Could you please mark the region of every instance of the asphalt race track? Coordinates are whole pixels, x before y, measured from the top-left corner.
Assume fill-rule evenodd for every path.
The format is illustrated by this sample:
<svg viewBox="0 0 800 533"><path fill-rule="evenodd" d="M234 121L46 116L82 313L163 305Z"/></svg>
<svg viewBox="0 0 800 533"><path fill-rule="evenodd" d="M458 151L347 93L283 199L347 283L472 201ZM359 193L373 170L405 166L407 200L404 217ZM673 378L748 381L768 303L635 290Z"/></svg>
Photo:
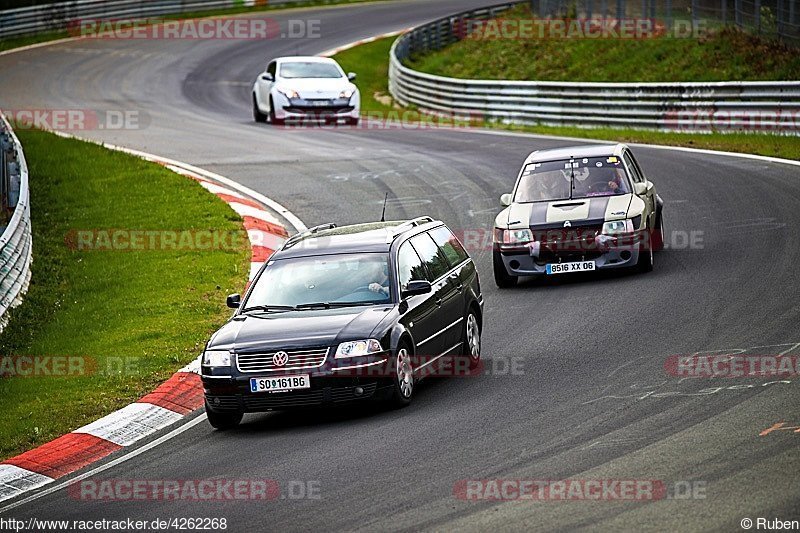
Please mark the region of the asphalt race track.
<svg viewBox="0 0 800 533"><path fill-rule="evenodd" d="M500 290L493 285L490 246L467 243L480 271L486 303L483 354L489 372L479 377L429 381L420 387L412 407L395 411L367 408L305 414L248 415L238 430L216 433L205 421L146 452L98 474L100 479L275 479L285 488L291 481L318 482L320 498L222 502L160 501L98 502L74 500L62 489L10 511L7 516L61 519L227 517L229 531L474 529L739 531L741 518L800 519L800 434L787 430L758 434L778 422L800 427L800 378L679 379L664 372L669 355L746 348L750 354L800 354L800 167L757 160L636 146L640 162L666 202L665 217L669 249L657 254L652 274L590 276ZM564 140L449 129L322 128L280 129L252 122L249 95L252 81L272 56L314 54L346 43L487 3L483 0L416 0L269 14L284 22L288 18L321 19L320 39L266 41L93 40L55 45L0 57L0 104L3 109L72 108L135 110L144 118L141 130L90 130L78 134L184 161L231 178L286 205L308 225L331 221L341 224L378 219L385 190L390 193L387 217L400 218L431 214L470 236L489 235L501 194L510 190L521 162L531 150L575 144ZM453 495L458 480L507 479L658 479L668 483L701 482L704 498L633 501L510 502L464 501Z"/></svg>

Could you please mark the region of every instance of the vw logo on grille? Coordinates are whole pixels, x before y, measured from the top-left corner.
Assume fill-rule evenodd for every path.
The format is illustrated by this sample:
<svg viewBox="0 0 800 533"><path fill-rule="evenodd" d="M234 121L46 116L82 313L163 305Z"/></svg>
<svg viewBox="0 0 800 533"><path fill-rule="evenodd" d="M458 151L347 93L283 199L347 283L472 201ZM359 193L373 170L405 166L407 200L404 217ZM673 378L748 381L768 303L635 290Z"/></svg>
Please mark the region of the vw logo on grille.
<svg viewBox="0 0 800 533"><path fill-rule="evenodd" d="M287 364L289 355L283 351L279 351L273 355L272 361L275 366L281 367Z"/></svg>

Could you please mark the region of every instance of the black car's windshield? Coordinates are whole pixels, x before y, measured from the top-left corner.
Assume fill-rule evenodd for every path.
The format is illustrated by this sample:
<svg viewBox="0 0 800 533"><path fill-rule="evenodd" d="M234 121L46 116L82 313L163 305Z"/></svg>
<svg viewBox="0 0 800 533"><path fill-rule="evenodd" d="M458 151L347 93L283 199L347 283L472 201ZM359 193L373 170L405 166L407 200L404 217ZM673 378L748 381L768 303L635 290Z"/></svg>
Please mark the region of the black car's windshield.
<svg viewBox="0 0 800 533"><path fill-rule="evenodd" d="M281 64L280 73L281 77L286 78L341 78L342 74L333 64L317 62L292 62Z"/></svg>
<svg viewBox="0 0 800 533"><path fill-rule="evenodd" d="M260 277L243 307L244 310L265 310L308 309L386 303L390 300L388 257L386 253L357 253L295 258L277 260L268 265Z"/></svg>
<svg viewBox="0 0 800 533"><path fill-rule="evenodd" d="M549 201L625 194L630 192L629 182L624 168L619 158L615 156L595 158L577 158L573 160L563 160L529 164L524 169L514 198L515 202L524 203L528 202Z"/></svg>

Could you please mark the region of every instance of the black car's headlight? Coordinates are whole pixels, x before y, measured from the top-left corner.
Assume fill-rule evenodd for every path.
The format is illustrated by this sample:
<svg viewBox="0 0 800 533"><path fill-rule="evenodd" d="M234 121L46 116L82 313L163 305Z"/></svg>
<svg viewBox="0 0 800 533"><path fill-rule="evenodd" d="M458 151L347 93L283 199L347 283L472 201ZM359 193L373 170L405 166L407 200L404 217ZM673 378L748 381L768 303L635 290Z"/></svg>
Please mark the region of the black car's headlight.
<svg viewBox="0 0 800 533"><path fill-rule="evenodd" d="M366 339L364 340L352 341L339 344L335 356L336 359L370 355L384 351L379 341L372 339Z"/></svg>
<svg viewBox="0 0 800 533"><path fill-rule="evenodd" d="M229 368L231 364L231 353L227 350L206 350L203 354L202 362L204 366L224 368Z"/></svg>

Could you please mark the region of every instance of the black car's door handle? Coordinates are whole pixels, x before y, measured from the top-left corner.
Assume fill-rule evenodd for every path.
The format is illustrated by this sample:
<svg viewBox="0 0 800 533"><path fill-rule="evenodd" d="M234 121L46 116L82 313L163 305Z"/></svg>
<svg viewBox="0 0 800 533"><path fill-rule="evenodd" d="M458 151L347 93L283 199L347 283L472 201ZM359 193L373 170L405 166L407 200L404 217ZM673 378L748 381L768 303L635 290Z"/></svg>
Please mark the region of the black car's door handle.
<svg viewBox="0 0 800 533"><path fill-rule="evenodd" d="M437 306L441 306L442 302L442 299L440 298L436 298L435 302Z"/></svg>
<svg viewBox="0 0 800 533"><path fill-rule="evenodd" d="M450 279L455 283L456 283L456 288L460 293L463 289L463 285L461 282L459 275L455 273L454 273L450 275Z"/></svg>

